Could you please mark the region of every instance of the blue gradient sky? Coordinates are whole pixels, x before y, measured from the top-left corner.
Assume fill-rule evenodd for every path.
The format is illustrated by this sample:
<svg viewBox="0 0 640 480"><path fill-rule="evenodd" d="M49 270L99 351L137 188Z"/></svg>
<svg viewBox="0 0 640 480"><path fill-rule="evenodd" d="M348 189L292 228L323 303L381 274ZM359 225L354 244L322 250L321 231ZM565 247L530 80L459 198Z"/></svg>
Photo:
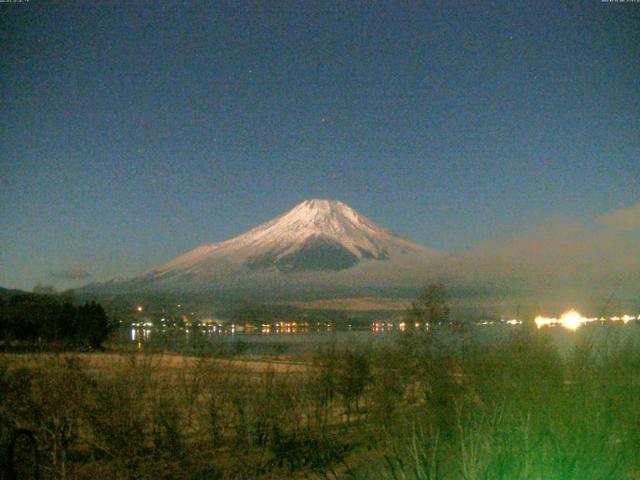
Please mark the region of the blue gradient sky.
<svg viewBox="0 0 640 480"><path fill-rule="evenodd" d="M299 2L283 3L193 2L66 2L56 5L35 1L0 4L0 286L30 288L38 281L64 287L142 272L203 243L227 239L277 215L308 198L340 199L380 224L412 240L441 250L460 251L499 237L524 234L552 217L565 221L589 219L638 202L640 170L640 4L585 2L443 2L420 7L392 2Z"/></svg>

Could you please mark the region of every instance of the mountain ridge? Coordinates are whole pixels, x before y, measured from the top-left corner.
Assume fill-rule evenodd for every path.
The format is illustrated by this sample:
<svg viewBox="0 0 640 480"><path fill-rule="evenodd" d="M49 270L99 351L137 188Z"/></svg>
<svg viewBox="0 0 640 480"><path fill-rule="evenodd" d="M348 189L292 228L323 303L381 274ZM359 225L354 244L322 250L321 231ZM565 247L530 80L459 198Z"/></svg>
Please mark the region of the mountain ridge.
<svg viewBox="0 0 640 480"><path fill-rule="evenodd" d="M195 291L268 282L279 285L285 285L292 282L306 282L313 285L323 284L353 286L393 278L401 278L404 269L413 269L438 256L438 252L406 240L376 224L346 204L335 200L313 199L303 201L278 217L261 224L240 235L221 242L201 245L144 274L124 282L110 282L111 286L127 289Z"/></svg>

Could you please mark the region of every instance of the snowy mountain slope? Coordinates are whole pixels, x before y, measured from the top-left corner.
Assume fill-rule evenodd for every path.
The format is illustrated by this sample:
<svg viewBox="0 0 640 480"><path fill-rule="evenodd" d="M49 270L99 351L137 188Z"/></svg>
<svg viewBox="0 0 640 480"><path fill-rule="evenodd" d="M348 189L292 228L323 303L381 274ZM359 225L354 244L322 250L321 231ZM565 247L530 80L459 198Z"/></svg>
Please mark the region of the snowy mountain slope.
<svg viewBox="0 0 640 480"><path fill-rule="evenodd" d="M203 245L170 261L166 264L128 282L124 282L123 287L148 290L200 291L219 287L267 283L277 285L305 282L311 284L354 285L363 282L391 282L414 270L418 276L423 272L424 265L438 256L436 252L403 239L377 225L342 202L316 199L304 201L288 212L241 235L223 242Z"/></svg>

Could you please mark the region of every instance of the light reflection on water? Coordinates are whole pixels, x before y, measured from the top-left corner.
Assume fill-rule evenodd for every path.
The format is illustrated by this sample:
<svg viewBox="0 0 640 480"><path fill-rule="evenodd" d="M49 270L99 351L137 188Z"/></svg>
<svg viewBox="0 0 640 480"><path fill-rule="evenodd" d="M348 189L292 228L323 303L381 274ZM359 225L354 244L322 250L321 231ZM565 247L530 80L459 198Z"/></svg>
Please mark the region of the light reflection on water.
<svg viewBox="0 0 640 480"><path fill-rule="evenodd" d="M141 324L122 330L121 342L137 344L138 349L154 345L164 349L180 348L188 346L250 344L263 351L268 351L278 345L291 347L292 351L307 351L322 345L340 345L357 344L388 345L394 343L402 332L401 323L385 322L372 322L368 324L352 325L316 324L308 325L279 325L271 324L267 329L264 324L250 329L245 325L192 325L188 327L159 325L151 327ZM621 327L620 334L637 332L636 326L640 326L640 322L632 321L628 315L595 322L589 322L574 330L557 327L553 325L537 330L542 334L549 337L562 353L568 353L579 338L585 335L608 336L616 326ZM504 319L496 321L484 321L471 324L465 334L466 341L495 344L508 339L522 322Z"/></svg>
<svg viewBox="0 0 640 480"><path fill-rule="evenodd" d="M132 342L148 341L151 337L152 331L150 328L138 328L132 327L130 333L130 337Z"/></svg>
<svg viewBox="0 0 640 480"><path fill-rule="evenodd" d="M365 326L360 329L349 329L349 325L337 330L331 326L300 327L284 326L280 328L276 327L266 330L260 328L250 329L227 326L229 328L202 328L198 327L184 328L156 328L146 329L131 327L126 336L120 336L123 342L136 344L138 349L143 349L145 345L171 349L185 347L191 345L213 345L243 343L257 345L263 345L267 350L278 344L296 346L296 350L314 345L378 342L388 342L387 335L373 335L370 329Z"/></svg>

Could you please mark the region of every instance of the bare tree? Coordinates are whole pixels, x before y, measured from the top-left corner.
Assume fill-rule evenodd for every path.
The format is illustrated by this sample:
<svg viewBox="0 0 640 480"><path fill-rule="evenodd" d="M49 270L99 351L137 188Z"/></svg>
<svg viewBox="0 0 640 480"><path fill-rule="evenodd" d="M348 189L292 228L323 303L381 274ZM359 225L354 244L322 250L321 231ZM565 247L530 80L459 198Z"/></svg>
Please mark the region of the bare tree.
<svg viewBox="0 0 640 480"><path fill-rule="evenodd" d="M452 322L450 316L449 296L445 286L439 283L429 285L422 290L411 306L408 317L408 328L413 328L416 323L424 325L429 329L440 326L450 326Z"/></svg>

